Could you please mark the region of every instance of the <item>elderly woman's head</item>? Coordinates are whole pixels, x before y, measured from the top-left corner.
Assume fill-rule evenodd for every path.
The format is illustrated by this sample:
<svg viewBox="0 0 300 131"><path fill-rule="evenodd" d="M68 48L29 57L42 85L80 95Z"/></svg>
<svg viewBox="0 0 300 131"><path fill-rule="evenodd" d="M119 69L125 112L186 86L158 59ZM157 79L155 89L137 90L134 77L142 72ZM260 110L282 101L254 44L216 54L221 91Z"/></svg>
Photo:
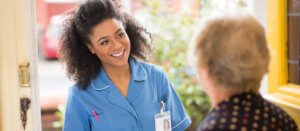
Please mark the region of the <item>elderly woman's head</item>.
<svg viewBox="0 0 300 131"><path fill-rule="evenodd" d="M268 70L268 65L270 57L263 27L251 16L242 16L238 17L229 17L217 18L209 21L203 30L197 36L194 42L193 55L196 61L196 66L200 76L200 82L204 75L217 87L232 91L240 92L253 91L257 91L261 80L263 76Z"/></svg>

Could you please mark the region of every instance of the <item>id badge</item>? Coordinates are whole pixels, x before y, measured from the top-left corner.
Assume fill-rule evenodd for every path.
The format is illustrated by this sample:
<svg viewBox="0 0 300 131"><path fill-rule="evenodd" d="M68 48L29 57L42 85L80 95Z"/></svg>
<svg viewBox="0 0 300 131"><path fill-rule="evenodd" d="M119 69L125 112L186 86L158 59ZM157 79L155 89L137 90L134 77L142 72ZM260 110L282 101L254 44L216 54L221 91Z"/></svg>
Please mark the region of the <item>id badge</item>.
<svg viewBox="0 0 300 131"><path fill-rule="evenodd" d="M164 112L164 105L162 102L161 112L155 115L155 131L171 131L171 118L170 111L168 111Z"/></svg>

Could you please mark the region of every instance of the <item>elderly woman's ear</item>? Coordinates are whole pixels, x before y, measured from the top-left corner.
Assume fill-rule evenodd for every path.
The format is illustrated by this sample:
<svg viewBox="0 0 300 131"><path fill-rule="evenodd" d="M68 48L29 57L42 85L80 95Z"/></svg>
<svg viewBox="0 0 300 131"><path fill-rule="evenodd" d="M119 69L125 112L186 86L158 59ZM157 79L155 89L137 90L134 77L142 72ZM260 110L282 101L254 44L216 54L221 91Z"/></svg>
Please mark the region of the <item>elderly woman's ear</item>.
<svg viewBox="0 0 300 131"><path fill-rule="evenodd" d="M196 74L198 81L202 82L204 80L208 78L207 71L202 67L198 67L200 66L196 67L195 66L196 70L197 74Z"/></svg>

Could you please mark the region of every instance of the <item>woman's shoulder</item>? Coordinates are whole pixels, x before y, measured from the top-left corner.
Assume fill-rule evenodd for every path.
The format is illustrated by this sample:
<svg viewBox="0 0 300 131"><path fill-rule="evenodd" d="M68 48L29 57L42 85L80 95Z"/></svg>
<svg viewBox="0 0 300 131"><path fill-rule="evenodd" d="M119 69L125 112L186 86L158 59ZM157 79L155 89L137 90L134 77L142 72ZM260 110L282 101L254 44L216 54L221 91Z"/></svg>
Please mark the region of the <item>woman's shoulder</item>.
<svg viewBox="0 0 300 131"><path fill-rule="evenodd" d="M81 103L81 104L85 105L85 102L88 101L93 100L95 97L95 91L93 91L94 89L89 86L88 87L87 89L84 89L79 86L80 85L75 84L70 87L69 86L68 95L67 101L72 101L73 103L77 103L77 104Z"/></svg>
<svg viewBox="0 0 300 131"><path fill-rule="evenodd" d="M83 89L79 89L78 85L77 84L73 84L75 85L70 86L68 90L67 104L68 106L72 106L72 107L74 106L81 105L80 98L82 95L81 90Z"/></svg>
<svg viewBox="0 0 300 131"><path fill-rule="evenodd" d="M73 85L69 87L69 92L68 90L69 96L71 96L78 95L83 93L88 89L85 90L79 86L79 85L75 83L74 85L73 83Z"/></svg>

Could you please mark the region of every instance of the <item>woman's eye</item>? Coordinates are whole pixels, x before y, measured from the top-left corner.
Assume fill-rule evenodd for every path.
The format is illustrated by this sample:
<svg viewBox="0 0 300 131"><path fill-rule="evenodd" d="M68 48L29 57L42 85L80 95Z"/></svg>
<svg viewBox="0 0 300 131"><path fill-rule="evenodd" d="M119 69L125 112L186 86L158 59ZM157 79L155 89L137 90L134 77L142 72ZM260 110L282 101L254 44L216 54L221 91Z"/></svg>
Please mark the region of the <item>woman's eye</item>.
<svg viewBox="0 0 300 131"><path fill-rule="evenodd" d="M125 36L125 34L126 33L122 32L118 34L118 37L121 38Z"/></svg>
<svg viewBox="0 0 300 131"><path fill-rule="evenodd" d="M109 41L107 40L105 40L99 43L100 45L104 45L108 44Z"/></svg>

